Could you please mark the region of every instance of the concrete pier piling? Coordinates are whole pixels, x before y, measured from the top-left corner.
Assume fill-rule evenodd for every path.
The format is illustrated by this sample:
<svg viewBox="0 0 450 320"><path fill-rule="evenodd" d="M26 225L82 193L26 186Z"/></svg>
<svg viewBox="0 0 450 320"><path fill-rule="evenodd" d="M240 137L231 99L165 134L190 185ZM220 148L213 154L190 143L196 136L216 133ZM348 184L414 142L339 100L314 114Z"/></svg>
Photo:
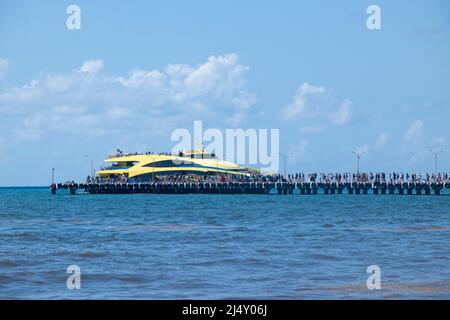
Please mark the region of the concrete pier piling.
<svg viewBox="0 0 450 320"><path fill-rule="evenodd" d="M440 195L444 189L450 189L450 183L420 182L388 182L373 182L375 183L361 182L344 183L338 182L329 183L313 182L293 182L290 181L286 182L152 182L130 183L64 183L52 184L50 187L52 194L56 194L58 190L67 190L72 196L79 192L83 192L91 194L111 194L144 193L175 194L190 194L194 193L217 194L266 194L273 193L281 195L315 195L319 194L330 195L341 194L346 193L352 195L367 195L371 194L380 195L392 195L396 194L401 195Z"/></svg>

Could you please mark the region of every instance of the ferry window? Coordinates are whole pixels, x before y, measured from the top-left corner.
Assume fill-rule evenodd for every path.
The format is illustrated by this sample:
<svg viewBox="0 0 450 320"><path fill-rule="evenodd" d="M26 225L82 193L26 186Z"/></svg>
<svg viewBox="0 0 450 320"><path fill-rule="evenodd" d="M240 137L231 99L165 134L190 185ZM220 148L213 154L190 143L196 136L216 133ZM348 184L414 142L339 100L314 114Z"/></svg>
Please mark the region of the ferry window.
<svg viewBox="0 0 450 320"><path fill-rule="evenodd" d="M194 166L198 164L192 163L194 162L184 160L176 161L175 162L171 160L164 160L162 161L158 161L146 164L144 167L170 167L189 166Z"/></svg>
<svg viewBox="0 0 450 320"><path fill-rule="evenodd" d="M128 168L133 166L138 162L115 162L111 163L110 167L114 169L124 168Z"/></svg>

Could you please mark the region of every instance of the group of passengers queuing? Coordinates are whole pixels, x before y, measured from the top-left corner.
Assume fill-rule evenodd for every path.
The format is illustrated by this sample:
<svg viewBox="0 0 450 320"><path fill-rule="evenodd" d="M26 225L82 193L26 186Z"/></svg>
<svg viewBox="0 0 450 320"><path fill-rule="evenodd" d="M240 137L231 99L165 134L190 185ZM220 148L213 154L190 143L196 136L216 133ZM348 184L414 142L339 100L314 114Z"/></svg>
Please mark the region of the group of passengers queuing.
<svg viewBox="0 0 450 320"><path fill-rule="evenodd" d="M118 149L117 148L117 153L114 155L117 157L123 157L137 155L166 155L168 156L173 155L172 153L168 152L155 152L151 151L142 153L137 153L139 152L124 154L122 150Z"/></svg>
<svg viewBox="0 0 450 320"><path fill-rule="evenodd" d="M87 176L86 181L86 183L90 184L94 184L94 183L98 184L107 183L125 183L130 182L126 175L122 174L119 174L112 178L102 178L98 176L97 176L94 178L90 176Z"/></svg>
<svg viewBox="0 0 450 320"><path fill-rule="evenodd" d="M230 174L208 174L204 175L194 174L185 174L181 173L175 174L156 174L149 179L129 178L123 174L108 178L93 177L87 176L86 183L127 183L152 182L210 182L214 183L235 182L307 182L329 183L378 182L392 183L415 182L427 182L450 183L450 173L438 173L437 175L427 173L423 174L419 173L383 173L353 173L347 172L345 173L318 173L306 174L302 173L288 174L287 177L277 174L254 174L250 175Z"/></svg>

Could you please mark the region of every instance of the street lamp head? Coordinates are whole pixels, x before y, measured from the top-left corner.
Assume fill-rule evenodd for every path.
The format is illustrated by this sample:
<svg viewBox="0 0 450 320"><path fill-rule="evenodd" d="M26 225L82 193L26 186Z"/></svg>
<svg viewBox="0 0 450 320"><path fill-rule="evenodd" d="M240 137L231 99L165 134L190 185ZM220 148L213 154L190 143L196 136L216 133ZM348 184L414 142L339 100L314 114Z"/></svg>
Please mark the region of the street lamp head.
<svg viewBox="0 0 450 320"><path fill-rule="evenodd" d="M284 153L279 152L279 156L280 155L286 158L287 157L292 156L290 155L294 155L294 153L293 152L286 154L282 154Z"/></svg>
<svg viewBox="0 0 450 320"><path fill-rule="evenodd" d="M437 150L429 149L428 151L432 152L434 154L438 154L443 152L443 150Z"/></svg>

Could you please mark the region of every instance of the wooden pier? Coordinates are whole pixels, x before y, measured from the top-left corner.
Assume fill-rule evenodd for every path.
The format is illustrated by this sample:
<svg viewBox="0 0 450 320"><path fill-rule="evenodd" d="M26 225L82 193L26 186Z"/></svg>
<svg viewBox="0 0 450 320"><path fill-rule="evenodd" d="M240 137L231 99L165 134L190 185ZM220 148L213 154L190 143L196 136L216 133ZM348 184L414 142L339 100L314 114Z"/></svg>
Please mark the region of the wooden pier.
<svg viewBox="0 0 450 320"><path fill-rule="evenodd" d="M142 193L171 194L193 194L197 193L214 194L269 194L273 193L281 195L291 195L295 194L306 195L327 194L325 195L342 194L361 194L365 195L369 194L390 195L396 194L403 195L440 195L443 189L450 189L450 182L346 182L342 183L302 182L290 182L156 182L134 183L64 183L54 184L50 186L52 194L56 194L58 190L68 190L70 194L75 195L79 190L92 194L119 194Z"/></svg>

